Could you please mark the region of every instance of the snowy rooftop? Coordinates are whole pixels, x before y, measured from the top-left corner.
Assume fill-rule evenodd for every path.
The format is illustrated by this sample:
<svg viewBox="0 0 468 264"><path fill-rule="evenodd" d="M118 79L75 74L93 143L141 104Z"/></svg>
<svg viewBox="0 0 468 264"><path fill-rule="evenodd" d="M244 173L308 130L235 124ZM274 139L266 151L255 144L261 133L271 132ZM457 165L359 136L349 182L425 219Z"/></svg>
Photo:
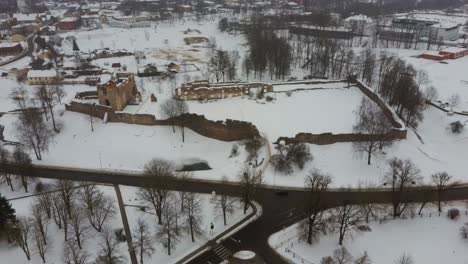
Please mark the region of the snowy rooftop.
<svg viewBox="0 0 468 264"><path fill-rule="evenodd" d="M468 50L468 49L464 48L453 47L450 47L446 48L440 51L443 52L455 53L464 52Z"/></svg>
<svg viewBox="0 0 468 264"><path fill-rule="evenodd" d="M438 53L440 52L436 51L433 51L431 50L424 53L425 54L433 56L437 56L442 57L444 56Z"/></svg>
<svg viewBox="0 0 468 264"><path fill-rule="evenodd" d="M29 70L27 76L29 78L46 77L55 77L57 76L57 72L54 70Z"/></svg>
<svg viewBox="0 0 468 264"><path fill-rule="evenodd" d="M13 47L18 45L18 43L6 42L0 42L0 48L4 48Z"/></svg>
<svg viewBox="0 0 468 264"><path fill-rule="evenodd" d="M357 15L351 16L345 19L346 22L357 21L362 21L368 23L372 23L373 21L372 19L365 15L361 14Z"/></svg>
<svg viewBox="0 0 468 264"><path fill-rule="evenodd" d="M449 29L459 27L459 24L451 22L445 21L443 21L436 24L430 26L432 27L435 28L440 28Z"/></svg>
<svg viewBox="0 0 468 264"><path fill-rule="evenodd" d="M79 18L77 17L68 17L64 18L60 21L63 22L73 22L78 21Z"/></svg>

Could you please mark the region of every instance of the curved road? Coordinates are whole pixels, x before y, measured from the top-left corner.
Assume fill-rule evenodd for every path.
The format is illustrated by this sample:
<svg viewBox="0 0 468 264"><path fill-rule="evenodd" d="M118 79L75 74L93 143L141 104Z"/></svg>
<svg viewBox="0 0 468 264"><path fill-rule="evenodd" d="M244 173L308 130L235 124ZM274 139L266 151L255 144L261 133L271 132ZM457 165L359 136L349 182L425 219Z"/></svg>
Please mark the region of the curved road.
<svg viewBox="0 0 468 264"><path fill-rule="evenodd" d="M256 252L268 263L287 263L273 250L268 245L268 237L281 229L294 223L303 218L306 191L299 188L280 188L287 191L288 195L282 196L276 195L279 187L263 186L258 191L256 199L263 207L263 213L260 218L235 234L230 241L236 241L237 249L248 249ZM112 172L92 170L85 170L57 167L42 167L36 166L31 176L37 177L59 179L66 179L78 181L85 181L101 183L126 185L140 187L148 185L152 183L137 173L125 172ZM336 189L324 193L324 201L326 201L326 209L342 204L344 200L354 203L390 203L392 196L391 191L387 189L359 190L344 189ZM210 193L214 191L233 196L239 196L242 190L241 186L235 183L224 184L220 182L192 179L183 181L175 179L170 184L170 189L204 193ZM430 188L423 190L419 187L408 190L408 200L414 202L426 200L430 197L434 198L436 193L434 189ZM468 185L457 185L446 191L443 200L457 200L468 199ZM189 263L213 263L216 258L213 252L208 252Z"/></svg>

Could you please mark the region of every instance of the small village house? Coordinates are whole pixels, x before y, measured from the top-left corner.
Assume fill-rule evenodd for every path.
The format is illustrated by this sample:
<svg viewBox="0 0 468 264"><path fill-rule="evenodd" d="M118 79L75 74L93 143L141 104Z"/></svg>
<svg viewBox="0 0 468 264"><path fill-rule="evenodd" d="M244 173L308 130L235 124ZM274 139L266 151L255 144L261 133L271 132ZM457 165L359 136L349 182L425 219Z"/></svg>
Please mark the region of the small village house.
<svg viewBox="0 0 468 264"><path fill-rule="evenodd" d="M60 78L56 70L29 70L27 74L27 83L30 85L48 85L57 84L60 80Z"/></svg>

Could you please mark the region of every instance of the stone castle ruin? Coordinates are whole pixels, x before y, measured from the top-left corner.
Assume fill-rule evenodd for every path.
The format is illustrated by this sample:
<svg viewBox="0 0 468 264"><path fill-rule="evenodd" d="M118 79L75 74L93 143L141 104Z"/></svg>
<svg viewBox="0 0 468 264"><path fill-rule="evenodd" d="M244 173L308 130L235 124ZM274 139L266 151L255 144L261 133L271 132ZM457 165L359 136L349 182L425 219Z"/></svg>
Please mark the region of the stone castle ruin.
<svg viewBox="0 0 468 264"><path fill-rule="evenodd" d="M273 88L272 85L264 83L235 82L211 83L205 80L196 81L185 84L180 87L176 89L176 100L200 100L221 99L246 95L253 94L273 92Z"/></svg>

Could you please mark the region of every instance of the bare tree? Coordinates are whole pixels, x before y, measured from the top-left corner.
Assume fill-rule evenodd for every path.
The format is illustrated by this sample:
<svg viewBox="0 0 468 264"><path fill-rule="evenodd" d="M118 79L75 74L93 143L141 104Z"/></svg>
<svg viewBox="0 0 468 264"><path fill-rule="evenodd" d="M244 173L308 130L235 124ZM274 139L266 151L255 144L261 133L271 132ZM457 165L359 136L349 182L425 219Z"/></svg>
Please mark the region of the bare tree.
<svg viewBox="0 0 468 264"><path fill-rule="evenodd" d="M344 247L342 245L341 247L336 249L333 254L333 259L334 259L336 264L349 264L353 262L353 258L349 251Z"/></svg>
<svg viewBox="0 0 468 264"><path fill-rule="evenodd" d="M61 179L60 179L56 181L55 185L58 190L59 195L62 200L65 207L68 213L68 216L71 217L72 209L75 198L77 194L77 189L74 182L69 180Z"/></svg>
<svg viewBox="0 0 468 264"><path fill-rule="evenodd" d="M47 184L45 184L43 188L45 188L43 190L36 199L37 202L45 213L48 219L52 219L53 205L53 194L49 191L51 191L51 185Z"/></svg>
<svg viewBox="0 0 468 264"><path fill-rule="evenodd" d="M89 257L85 251L84 250L80 250L75 240L69 240L64 247L64 259L63 259L65 264L86 264L90 263L88 261Z"/></svg>
<svg viewBox="0 0 468 264"><path fill-rule="evenodd" d="M112 232L108 228L104 228L104 230L100 234L101 241L100 242L101 248L96 259L96 264L120 264L124 263L124 258L119 251L118 242L115 238Z"/></svg>
<svg viewBox="0 0 468 264"><path fill-rule="evenodd" d="M360 256L355 259L354 264L371 264L372 262L369 256L368 255L367 251L364 251Z"/></svg>
<svg viewBox="0 0 468 264"><path fill-rule="evenodd" d="M67 241L68 233L68 222L69 216L67 210L67 208L62 198L60 193L56 192L58 193L54 193L52 202L53 208L52 215L55 223L59 229L63 228L64 232L64 240Z"/></svg>
<svg viewBox="0 0 468 264"><path fill-rule="evenodd" d="M414 264L413 258L409 255L405 253L406 254L404 254L398 258L395 262L395 264Z"/></svg>
<svg viewBox="0 0 468 264"><path fill-rule="evenodd" d="M28 93L28 90L23 86L13 87L12 91L9 96L11 100L15 103L20 110L23 110L27 108L30 100Z"/></svg>
<svg viewBox="0 0 468 264"><path fill-rule="evenodd" d="M359 109L357 122L353 128L353 132L356 133L368 135L373 135L379 137L379 139L359 142L353 142L353 147L356 152L363 153L367 154L367 162L369 166L371 163L371 157L375 155L385 147L389 146L391 143L391 141L385 138L386 133L391 129L391 125L388 123L387 119L379 107L374 103L367 98L363 98Z"/></svg>
<svg viewBox="0 0 468 264"><path fill-rule="evenodd" d="M414 185L415 186L420 179L419 170L410 159L403 160L395 157L389 160L389 169L384 177L384 185L391 184L392 188L391 190L392 194L393 216L398 217L404 212L409 202L407 196L407 190L410 186Z"/></svg>
<svg viewBox="0 0 468 264"><path fill-rule="evenodd" d="M32 210L31 210L33 214L32 223L34 226L34 234L35 236L40 235L41 238L42 236L42 242L46 247L47 245L47 229L49 221L45 212L42 208L41 204L37 203L36 203L32 205Z"/></svg>
<svg viewBox="0 0 468 264"><path fill-rule="evenodd" d="M33 228L34 247L35 251L41 258L44 264L46 261L45 257L47 253L48 249L49 245L48 247L47 241L48 239L47 234L44 234L40 226L36 223Z"/></svg>
<svg viewBox="0 0 468 264"><path fill-rule="evenodd" d="M332 181L331 176L322 173L316 169L312 169L307 175L305 179L305 190L307 191L306 206L306 219L301 223L299 231L302 239L305 239L310 245L316 240L320 234L326 231L326 220L324 216L324 207L323 194L328 188Z"/></svg>
<svg viewBox="0 0 468 264"><path fill-rule="evenodd" d="M176 102L176 106L177 116L179 116L185 114L189 112L189 108L187 103L185 101L177 100ZM185 142L185 127L184 122L180 122L181 131L182 137L182 142Z"/></svg>
<svg viewBox="0 0 468 264"><path fill-rule="evenodd" d="M161 226L157 232L157 236L160 242L163 246L167 248L168 255L171 255L171 251L175 248L179 240L176 229L176 218L175 209L172 205L168 204L163 211L163 221Z"/></svg>
<svg viewBox="0 0 468 264"><path fill-rule="evenodd" d="M201 200L199 194L190 192L186 194L184 201L184 207L185 209L184 214L186 215L191 236L192 242L195 242L195 234L199 235L201 232L202 217L201 212L202 214L202 209Z"/></svg>
<svg viewBox="0 0 468 264"><path fill-rule="evenodd" d="M98 189L96 185L92 184L85 184L81 189L79 195L82 200L82 205L86 212L87 217L91 225L96 231L101 232L103 227L107 220L115 215L116 211L114 204L114 201L111 197L104 195L104 193Z"/></svg>
<svg viewBox="0 0 468 264"><path fill-rule="evenodd" d="M27 260L31 260L31 255L29 247L29 241L32 237L32 230L31 219L24 217L19 217L16 225L13 231L13 240L16 246L20 247L25 254L27 259Z"/></svg>
<svg viewBox="0 0 468 264"><path fill-rule="evenodd" d="M168 99L162 104L161 108L164 113L171 121L173 131L175 134L175 123L174 118L178 116L178 114L177 101L173 99Z"/></svg>
<svg viewBox="0 0 468 264"><path fill-rule="evenodd" d="M42 160L42 153L47 150L50 141L52 136L51 132L44 121L42 116L38 110L33 108L26 108L20 112L16 126L18 133L18 138L21 143L26 147L34 151L35 155L38 160Z"/></svg>
<svg viewBox="0 0 468 264"><path fill-rule="evenodd" d="M145 165L144 172L145 177L149 180L149 186L140 189L138 196L146 202L150 203L153 207L157 216L158 220L158 224L162 224L163 212L167 204L168 197L171 195L168 189L168 185L169 181L173 179L173 168L172 164L164 160L157 159L153 159Z"/></svg>
<svg viewBox="0 0 468 264"><path fill-rule="evenodd" d="M11 191L14 191L13 180L12 182L11 171L11 166L13 165L11 160L12 156L9 150L0 146L0 176L3 176L4 180L7 184L9 186L10 186Z"/></svg>
<svg viewBox="0 0 468 264"><path fill-rule="evenodd" d="M438 94L437 89L433 86L431 86L427 88L424 94L425 99L430 102L433 101L437 100L438 96Z"/></svg>
<svg viewBox="0 0 468 264"><path fill-rule="evenodd" d="M357 225L359 220L360 214L360 210L359 206L350 204L349 202L345 201L342 205L336 208L334 214L336 218L336 225L338 229L339 233L339 245L343 245L343 241L346 236L351 234L349 233L357 229Z"/></svg>
<svg viewBox="0 0 468 264"><path fill-rule="evenodd" d="M214 210L221 210L223 218L224 224L225 225L227 225L227 214L232 214L234 211L234 200L232 199L228 196L224 194L220 194L222 195L218 195L215 201L216 205ZM222 184L226 184L229 182L227 177L223 175L222 180Z"/></svg>
<svg viewBox="0 0 468 264"><path fill-rule="evenodd" d="M27 153L19 146L16 146L12 155L13 167L15 174L19 176L21 185L24 189L26 193L28 190L29 183L31 179L29 176L32 170L32 163L31 159Z"/></svg>
<svg viewBox="0 0 468 264"><path fill-rule="evenodd" d="M152 234L149 226L143 219L139 218L137 221L137 224L133 232L133 236L134 246L136 252L140 257L140 264L144 264L144 257L151 257L155 251L153 235Z"/></svg>
<svg viewBox="0 0 468 264"><path fill-rule="evenodd" d="M436 185L437 191L437 197L438 211L442 213L442 206L441 204L444 197L445 191L450 187L452 178L447 172L439 172L432 175L431 174L431 179L434 184Z"/></svg>
<svg viewBox="0 0 468 264"><path fill-rule="evenodd" d="M91 225L96 231L101 232L106 222L116 214L116 209L114 204L115 202L111 197L107 196L103 196L99 201L97 204L96 209L93 215L88 215L88 219L89 219Z"/></svg>
<svg viewBox="0 0 468 264"><path fill-rule="evenodd" d="M69 231L76 241L79 248L80 249L82 249L82 245L84 240L87 238L88 234L89 227L87 222L86 213L85 213L83 208L79 207L74 207L68 223L69 225Z"/></svg>
<svg viewBox="0 0 468 264"><path fill-rule="evenodd" d="M84 183L80 189L79 193L78 194L82 204L85 209L86 209L88 214L93 215L95 214L96 209L97 205L104 195L103 192L98 189L97 185L88 183Z"/></svg>
<svg viewBox="0 0 468 264"><path fill-rule="evenodd" d="M448 102L451 108L451 111L460 104L461 99L459 94L455 94L451 95L448 99Z"/></svg>
<svg viewBox="0 0 468 264"><path fill-rule="evenodd" d="M47 110L49 111L51 118L53 126L55 132L59 133L59 130L56 124L53 108L58 101L56 93L57 89L55 87L51 86L41 86L37 89L36 90L35 95L36 97Z"/></svg>
<svg viewBox="0 0 468 264"><path fill-rule="evenodd" d="M180 207L181 205L180 211L183 212L185 211L184 204L183 202L187 193L187 192L184 187L188 187L187 186L189 183L186 182L192 177L190 173L191 172L187 172L183 171L182 172L178 172L176 175L179 180L180 178L180 182L179 186L181 186L181 190L177 191L178 196L180 203Z"/></svg>
<svg viewBox="0 0 468 264"><path fill-rule="evenodd" d="M246 214L251 202L253 201L257 193L258 188L260 187L263 181L262 174L256 172L255 168L248 165L246 165L241 172L239 176L239 180L242 190L242 194L241 199L244 209L244 214Z"/></svg>

